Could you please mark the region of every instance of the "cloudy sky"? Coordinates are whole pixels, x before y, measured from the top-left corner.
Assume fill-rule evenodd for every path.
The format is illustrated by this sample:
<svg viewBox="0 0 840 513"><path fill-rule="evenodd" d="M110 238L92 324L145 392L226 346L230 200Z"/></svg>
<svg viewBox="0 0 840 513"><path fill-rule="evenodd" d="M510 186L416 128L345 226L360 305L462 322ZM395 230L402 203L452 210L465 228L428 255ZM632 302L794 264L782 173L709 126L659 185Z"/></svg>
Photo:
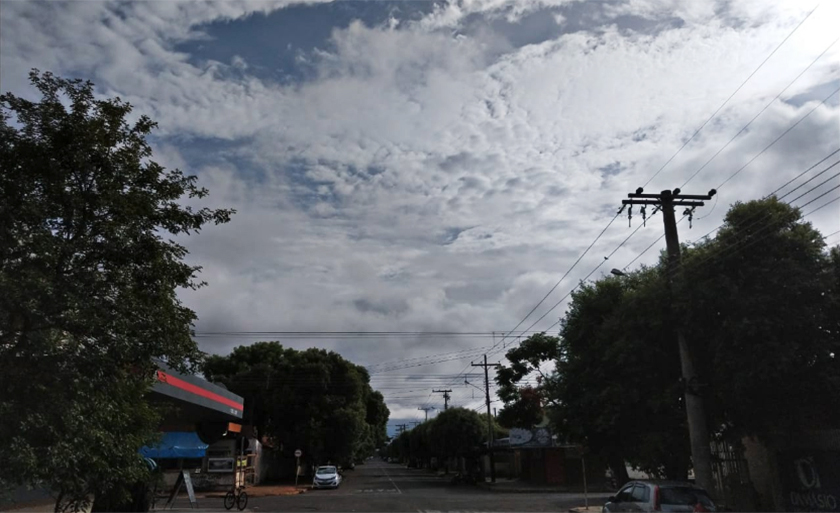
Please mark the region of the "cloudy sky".
<svg viewBox="0 0 840 513"><path fill-rule="evenodd" d="M700 169L683 191L701 194L721 184L799 120L803 120L723 186L717 198L698 211L692 227L681 223L681 239L690 242L718 225L729 204L763 196L840 147L838 93L822 101L840 86L840 1L823 1L809 18L814 2L750 0L597 0L479 0L310 2L227 0L208 2L148 0L134 2L5 0L0 5L0 89L31 97L26 77L30 67L94 81L101 95L118 95L160 123L153 141L158 162L199 176L213 206L238 209L230 225L209 228L185 241L210 286L181 296L197 313L201 348L218 354L267 336L208 336L208 332L300 331L503 332L511 330L551 288L614 216L622 198L665 166L646 187L649 192L681 186ZM374 382L386 395L395 419L422 418L418 405L442 406L432 388L452 385L454 405L480 406L480 392L454 376L494 342L492 336L402 336L283 338L292 347L331 347L357 363L375 366ZM546 329L564 312L563 296L639 225L638 211L631 229L621 216L521 328ZM658 217L641 229L591 276L625 266L663 232ZM808 217L825 234L840 230L840 201ZM794 203L800 206L840 182L837 178ZM655 261L661 242L632 265ZM750 77L693 140L692 134ZM836 190L804 208L806 212L840 195ZM789 34L789 38L751 78L753 72ZM748 128L708 161L760 112Z"/></svg>

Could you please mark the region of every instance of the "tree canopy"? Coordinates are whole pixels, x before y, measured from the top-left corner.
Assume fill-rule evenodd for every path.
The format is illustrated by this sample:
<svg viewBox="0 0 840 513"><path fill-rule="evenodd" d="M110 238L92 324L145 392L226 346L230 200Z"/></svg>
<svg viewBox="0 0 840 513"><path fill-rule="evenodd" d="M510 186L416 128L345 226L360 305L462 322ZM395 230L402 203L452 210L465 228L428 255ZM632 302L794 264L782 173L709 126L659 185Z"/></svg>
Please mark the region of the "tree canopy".
<svg viewBox="0 0 840 513"><path fill-rule="evenodd" d="M233 211L186 207L208 193L196 185L196 177L165 169L152 160L152 151L146 138L157 125L145 115L131 120L132 106L118 98L96 99L93 84L33 71L29 78L41 97L35 102L10 94L0 95L0 291L0 387L4 392L0 413L0 488L8 489L14 485L47 486L59 494L56 508L81 507L91 494L122 496L123 486L142 478L146 469L137 449L152 440L158 424L154 410L142 400L151 386L155 357L179 369L186 369L202 357L190 334L196 315L178 300L177 289L202 286L196 279L199 268L185 263L186 248L166 237L195 233L208 223L226 223Z"/></svg>
<svg viewBox="0 0 840 513"><path fill-rule="evenodd" d="M727 214L723 226L714 239L700 244L687 253L684 267L685 281L679 293L680 315L701 362L704 378L709 384L709 395L714 424L733 437L748 435L769 438L810 427L840 426L840 324L840 280L837 273L837 246L828 252L821 234L801 218L800 211L772 197L766 200L735 204Z"/></svg>
<svg viewBox="0 0 840 513"><path fill-rule="evenodd" d="M690 463L679 358L674 329L680 323L697 359L713 436L737 443L742 436L757 436L769 443L809 427L840 426L840 368L836 360L840 344L840 248L826 250L821 234L801 218L800 211L773 198L733 205L716 237L683 249L683 259L673 292L667 288L664 256L655 267L640 269L623 277L610 276L579 286L562 321L559 339L542 334L534 335L507 354L511 364L499 371L500 397L507 403L499 418L528 428L545 411L559 435L586 445L593 452L605 458L619 479L626 478L624 462L663 477L684 478ZM553 373L540 370L553 361Z"/></svg>
<svg viewBox="0 0 840 513"><path fill-rule="evenodd" d="M382 395L371 388L369 374L363 367L352 364L336 353L313 348L301 351L283 347L279 342L258 342L249 346L239 346L226 356L208 356L203 367L205 377L223 383L231 390L245 398L247 408L260 432L271 438L282 455L288 455L301 448L305 458L315 464L330 461L341 463L372 455L377 447L384 445L389 412Z"/></svg>
<svg viewBox="0 0 840 513"><path fill-rule="evenodd" d="M423 462L427 464L432 457L444 459L476 453L487 440L488 428L486 415L482 415L472 410L459 407L454 407L443 411L433 418L419 424L412 429L403 432L393 439L389 447L388 456L412 463ZM496 437L506 434L502 429L494 425Z"/></svg>

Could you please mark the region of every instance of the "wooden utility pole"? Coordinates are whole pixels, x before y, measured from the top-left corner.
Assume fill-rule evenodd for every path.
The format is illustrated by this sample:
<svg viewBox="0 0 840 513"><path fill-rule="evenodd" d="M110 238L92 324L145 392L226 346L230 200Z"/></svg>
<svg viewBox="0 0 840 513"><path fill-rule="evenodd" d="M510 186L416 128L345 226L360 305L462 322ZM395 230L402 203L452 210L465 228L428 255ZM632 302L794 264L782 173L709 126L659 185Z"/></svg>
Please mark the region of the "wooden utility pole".
<svg viewBox="0 0 840 513"><path fill-rule="evenodd" d="M453 391L451 389L439 390L434 390L433 388L433 393L441 393L443 394L444 402L444 410L448 410L448 404L450 397L449 393Z"/></svg>
<svg viewBox="0 0 840 513"><path fill-rule="evenodd" d="M500 363L490 364L487 363L487 356L485 353L484 358L484 362L480 364L470 363L474 367L483 367L485 375L485 390L488 426L488 448L490 463L491 482L496 482L495 465L495 461L493 447L494 442L493 417L491 414L491 405L489 390L489 368L502 366Z"/></svg>
<svg viewBox="0 0 840 513"><path fill-rule="evenodd" d="M433 407L419 407L418 410L424 411L425 415L425 420L428 420L428 411L436 409Z"/></svg>
<svg viewBox="0 0 840 513"><path fill-rule="evenodd" d="M695 366L695 357L679 322L675 322L675 326L680 357L686 410L692 457L696 483L705 489L710 493L714 493L714 482L712 472L710 441L706 418L700 377ZM710 200L717 192L713 189L706 195L683 195L679 189L665 190L658 194L644 194L640 187L635 193L627 194L630 199L621 201L625 205L629 205L632 213L632 205L643 205L642 212L644 217L644 206L655 205L662 211L664 221L665 235L668 257L668 274L667 278L670 294L674 293L674 284L677 276L680 272L680 248L674 210L674 206L687 206L687 216L692 214L694 208L704 205L704 201Z"/></svg>

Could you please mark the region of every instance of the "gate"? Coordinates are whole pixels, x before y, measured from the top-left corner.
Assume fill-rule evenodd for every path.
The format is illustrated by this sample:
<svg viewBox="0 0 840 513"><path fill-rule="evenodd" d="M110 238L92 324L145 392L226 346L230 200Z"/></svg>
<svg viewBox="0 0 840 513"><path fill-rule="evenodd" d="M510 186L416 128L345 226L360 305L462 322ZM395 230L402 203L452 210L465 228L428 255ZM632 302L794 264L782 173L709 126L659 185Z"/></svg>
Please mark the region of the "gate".
<svg viewBox="0 0 840 513"><path fill-rule="evenodd" d="M710 491L716 497L717 501L736 511L749 511L754 510L756 497L749 475L748 464L744 455L744 450L740 443L732 443L721 440L716 440L711 443L712 461L712 467L715 489Z"/></svg>

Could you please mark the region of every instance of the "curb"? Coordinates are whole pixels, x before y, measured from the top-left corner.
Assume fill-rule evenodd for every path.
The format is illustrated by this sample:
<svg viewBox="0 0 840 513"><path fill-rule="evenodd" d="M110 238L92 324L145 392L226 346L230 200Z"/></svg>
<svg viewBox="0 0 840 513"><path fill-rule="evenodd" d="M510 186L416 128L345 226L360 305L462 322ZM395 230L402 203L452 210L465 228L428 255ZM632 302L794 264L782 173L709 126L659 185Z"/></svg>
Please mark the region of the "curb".
<svg viewBox="0 0 840 513"><path fill-rule="evenodd" d="M509 493L513 494L518 493L544 493L561 494L565 493L574 494L583 494L583 490L573 490L561 488L547 488L543 487L531 488L498 488L494 485L488 484L477 483L475 487L496 493ZM607 492L591 491L588 493L592 494L607 493Z"/></svg>
<svg viewBox="0 0 840 513"><path fill-rule="evenodd" d="M475 487L496 493L508 493L512 494L531 493L578 493L576 492L571 492L567 490L546 488L498 488L492 485L478 483Z"/></svg>

